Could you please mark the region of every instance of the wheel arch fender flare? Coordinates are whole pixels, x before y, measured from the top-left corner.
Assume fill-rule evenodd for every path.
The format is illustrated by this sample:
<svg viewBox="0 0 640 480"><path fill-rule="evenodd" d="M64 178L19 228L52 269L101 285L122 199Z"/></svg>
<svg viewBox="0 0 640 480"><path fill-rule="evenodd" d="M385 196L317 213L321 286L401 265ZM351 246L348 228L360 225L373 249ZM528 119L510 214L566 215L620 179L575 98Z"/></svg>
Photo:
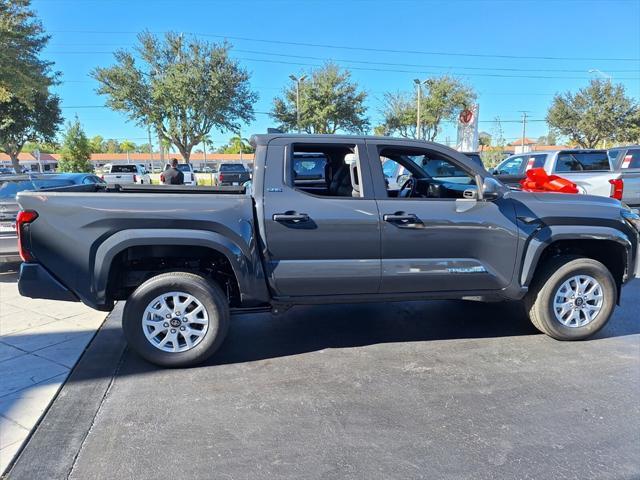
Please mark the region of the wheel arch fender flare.
<svg viewBox="0 0 640 480"><path fill-rule="evenodd" d="M551 225L541 229L527 241L520 271L520 281L522 286L529 286L538 265L540 259L545 249L555 242L563 240L591 240L612 241L623 247L626 253L625 261L627 265L631 265L633 253L633 245L631 241L623 231L611 227L601 226Z"/></svg>
<svg viewBox="0 0 640 480"><path fill-rule="evenodd" d="M248 299L268 296L259 258L250 246L244 246L239 245L231 239L219 233L204 230L166 229L127 229L115 233L104 240L96 249L92 280L92 287L95 292L96 297L102 300L106 299L109 276L114 258L128 248L136 246L168 245L185 246L199 246L209 248L223 254L228 260L236 277L241 296Z"/></svg>

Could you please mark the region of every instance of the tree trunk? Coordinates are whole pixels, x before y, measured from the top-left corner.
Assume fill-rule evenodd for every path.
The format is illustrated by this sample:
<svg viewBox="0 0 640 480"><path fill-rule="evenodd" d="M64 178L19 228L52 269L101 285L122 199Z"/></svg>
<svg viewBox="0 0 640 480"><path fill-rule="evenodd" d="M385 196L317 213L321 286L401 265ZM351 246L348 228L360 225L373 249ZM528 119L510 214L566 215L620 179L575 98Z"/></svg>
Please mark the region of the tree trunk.
<svg viewBox="0 0 640 480"><path fill-rule="evenodd" d="M16 174L20 174L21 173L21 169L19 163L19 158L18 160L19 153L16 153L12 152L9 154L11 161L12 165Z"/></svg>

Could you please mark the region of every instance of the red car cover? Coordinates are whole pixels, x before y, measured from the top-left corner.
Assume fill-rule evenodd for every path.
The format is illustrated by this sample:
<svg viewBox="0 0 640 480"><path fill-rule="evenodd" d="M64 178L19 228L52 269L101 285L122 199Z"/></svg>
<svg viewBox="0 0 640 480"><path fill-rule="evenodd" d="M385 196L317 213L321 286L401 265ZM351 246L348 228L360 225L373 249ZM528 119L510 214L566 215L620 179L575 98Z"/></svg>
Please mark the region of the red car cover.
<svg viewBox="0 0 640 480"><path fill-rule="evenodd" d="M536 192L546 192L567 193L571 193L575 194L579 193L577 186L572 182L556 175L548 175L543 168L535 168L527 171L526 176L520 183L523 191Z"/></svg>

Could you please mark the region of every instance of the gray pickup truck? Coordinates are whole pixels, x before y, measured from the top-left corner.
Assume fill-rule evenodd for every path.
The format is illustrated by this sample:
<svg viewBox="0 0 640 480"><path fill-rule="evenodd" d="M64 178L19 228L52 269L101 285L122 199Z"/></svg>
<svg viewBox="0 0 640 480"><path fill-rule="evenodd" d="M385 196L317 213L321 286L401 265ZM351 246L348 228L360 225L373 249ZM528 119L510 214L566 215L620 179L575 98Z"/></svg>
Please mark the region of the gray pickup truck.
<svg viewBox="0 0 640 480"><path fill-rule="evenodd" d="M581 340L605 326L620 298L622 285L640 274L639 237L640 217L617 200L585 195L543 194L510 190L466 156L444 146L427 142L383 137L268 134L254 136L255 166L250 195L241 187L124 186L96 188L92 192L19 193L18 200L22 210L17 222L23 259L19 283L20 294L30 297L81 301L94 308L109 311L117 300L126 300L122 325L129 345L143 357L159 365L175 367L199 363L215 352L225 337L232 312L281 311L293 305L434 299L523 300L536 328L559 340ZM294 168L304 156L326 159L313 183L299 179ZM383 173L382 162L396 162L410 173L402 185L390 186Z"/></svg>
<svg viewBox="0 0 640 480"><path fill-rule="evenodd" d="M631 206L640 206L640 145L631 145L633 146L619 147L609 150L609 156L616 172L620 173L622 182L620 186L622 193L622 201Z"/></svg>

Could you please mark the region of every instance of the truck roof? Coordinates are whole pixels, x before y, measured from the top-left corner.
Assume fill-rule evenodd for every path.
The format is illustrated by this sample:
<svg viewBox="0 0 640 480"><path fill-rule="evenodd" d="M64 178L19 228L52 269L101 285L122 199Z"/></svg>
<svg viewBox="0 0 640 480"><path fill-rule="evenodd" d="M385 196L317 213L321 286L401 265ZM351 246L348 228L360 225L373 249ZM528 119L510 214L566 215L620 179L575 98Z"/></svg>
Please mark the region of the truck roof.
<svg viewBox="0 0 640 480"><path fill-rule="evenodd" d="M299 139L307 143L312 143L314 139L323 140L329 139L342 140L378 140L391 141L414 142L419 142L428 145L432 145L445 146L436 142L398 137L363 135L329 134L306 134L284 133L271 133L267 134L255 134L250 137L250 142L254 147L258 145L266 145L272 140L278 138L284 138Z"/></svg>

